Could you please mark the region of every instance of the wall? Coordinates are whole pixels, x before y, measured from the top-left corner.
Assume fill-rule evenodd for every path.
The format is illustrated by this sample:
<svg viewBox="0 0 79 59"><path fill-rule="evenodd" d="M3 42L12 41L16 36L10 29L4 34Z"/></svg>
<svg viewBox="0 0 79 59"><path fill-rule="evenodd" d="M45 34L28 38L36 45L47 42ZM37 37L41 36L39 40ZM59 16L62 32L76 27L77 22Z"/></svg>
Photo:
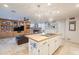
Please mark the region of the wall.
<svg viewBox="0 0 79 59"><path fill-rule="evenodd" d="M66 28L65 23L66 25L65 20L58 20L56 21L57 23L57 27L58 25L57 32L60 33L62 36L62 38L65 38L65 26Z"/></svg>
<svg viewBox="0 0 79 59"><path fill-rule="evenodd" d="M79 43L79 17L76 17L75 22L76 20L76 31L69 31L69 19L66 20L66 29L65 27L66 31L65 30L66 33L66 38L67 40L70 39L70 41L77 43Z"/></svg>
<svg viewBox="0 0 79 59"><path fill-rule="evenodd" d="M75 22L76 20L76 31L69 31L69 19L63 20L58 20L56 21L57 25L55 26L57 26L56 31L61 34L62 34L62 38L63 38L72 42L79 43L79 17L76 17Z"/></svg>

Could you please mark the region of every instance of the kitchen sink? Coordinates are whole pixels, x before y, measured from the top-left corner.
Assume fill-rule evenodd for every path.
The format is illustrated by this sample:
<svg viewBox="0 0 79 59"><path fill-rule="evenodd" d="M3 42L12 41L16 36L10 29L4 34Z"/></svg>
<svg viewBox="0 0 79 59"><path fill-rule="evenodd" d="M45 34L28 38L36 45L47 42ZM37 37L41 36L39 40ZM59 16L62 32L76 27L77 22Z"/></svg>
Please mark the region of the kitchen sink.
<svg viewBox="0 0 79 59"><path fill-rule="evenodd" d="M43 36L50 37L55 35L57 34L52 33L48 33L46 34L41 35Z"/></svg>

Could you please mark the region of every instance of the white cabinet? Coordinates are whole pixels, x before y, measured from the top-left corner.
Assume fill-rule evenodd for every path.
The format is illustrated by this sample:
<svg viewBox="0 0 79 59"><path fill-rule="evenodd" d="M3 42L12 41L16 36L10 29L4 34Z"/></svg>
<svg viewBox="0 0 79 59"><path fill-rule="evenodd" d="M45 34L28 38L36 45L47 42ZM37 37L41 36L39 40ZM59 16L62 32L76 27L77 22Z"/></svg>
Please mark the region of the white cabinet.
<svg viewBox="0 0 79 59"><path fill-rule="evenodd" d="M60 47L62 43L62 40L60 36L56 36L56 37L49 39L49 55L53 54L56 50L56 49Z"/></svg>
<svg viewBox="0 0 79 59"><path fill-rule="evenodd" d="M48 55L48 40L43 40L45 41L40 42L38 46L40 47L38 47L39 55Z"/></svg>
<svg viewBox="0 0 79 59"><path fill-rule="evenodd" d="M37 42L31 39L29 39L29 45L28 43L29 50L29 54L32 55L38 55L38 45L37 47L38 43Z"/></svg>
<svg viewBox="0 0 79 59"><path fill-rule="evenodd" d="M45 40L41 42L37 42L31 39L29 39L29 54L32 55L48 55L48 40Z"/></svg>
<svg viewBox="0 0 79 59"><path fill-rule="evenodd" d="M60 36L55 36L57 37L54 37L47 39L43 41L39 41L39 42L32 40L34 39L29 39L29 54L32 55L49 55L53 54L56 50L57 48L61 46L62 40Z"/></svg>
<svg viewBox="0 0 79 59"><path fill-rule="evenodd" d="M54 47L56 47L55 42L56 44L56 39L52 38L50 39L49 40L49 55L50 55L54 52L56 48Z"/></svg>
<svg viewBox="0 0 79 59"><path fill-rule="evenodd" d="M56 38L55 36L56 44L55 42L56 49L62 45L62 40L61 36L57 36Z"/></svg>

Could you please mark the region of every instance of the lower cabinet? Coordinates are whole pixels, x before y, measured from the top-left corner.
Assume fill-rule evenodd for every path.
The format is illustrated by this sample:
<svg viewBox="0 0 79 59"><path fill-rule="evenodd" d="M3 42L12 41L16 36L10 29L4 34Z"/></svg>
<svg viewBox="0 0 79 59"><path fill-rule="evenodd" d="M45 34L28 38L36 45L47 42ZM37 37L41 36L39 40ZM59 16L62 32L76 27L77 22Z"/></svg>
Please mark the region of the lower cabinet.
<svg viewBox="0 0 79 59"><path fill-rule="evenodd" d="M29 45L28 43L29 50L29 54L32 55L38 55L38 45L37 47L38 43L31 39L29 39Z"/></svg>
<svg viewBox="0 0 79 59"><path fill-rule="evenodd" d="M49 55L50 55L55 51L56 47L56 39L52 38L50 39L49 40Z"/></svg>
<svg viewBox="0 0 79 59"><path fill-rule="evenodd" d="M29 45L28 43L29 50L29 54L32 55L48 55L48 40L45 40L41 42L37 42L31 39L29 39Z"/></svg>
<svg viewBox="0 0 79 59"><path fill-rule="evenodd" d="M61 46L62 42L62 40L60 36L57 36L54 38L49 39L49 55L53 54L57 49L58 48Z"/></svg>
<svg viewBox="0 0 79 59"><path fill-rule="evenodd" d="M54 53L59 46L60 48L62 41L60 40L63 40L59 37L61 36L57 36L53 38L52 38L39 42L37 42L31 39L29 39L29 54L32 55L50 55Z"/></svg>
<svg viewBox="0 0 79 59"><path fill-rule="evenodd" d="M49 45L48 40L44 40L46 41L39 42L38 47L39 45L38 49L39 55L48 55L48 48L49 50L48 43Z"/></svg>
<svg viewBox="0 0 79 59"><path fill-rule="evenodd" d="M59 36L55 38L56 40L56 44L55 42L56 48L56 49L62 45L62 38Z"/></svg>
<svg viewBox="0 0 79 59"><path fill-rule="evenodd" d="M0 38L6 38L13 37L13 32L1 32L0 34Z"/></svg>

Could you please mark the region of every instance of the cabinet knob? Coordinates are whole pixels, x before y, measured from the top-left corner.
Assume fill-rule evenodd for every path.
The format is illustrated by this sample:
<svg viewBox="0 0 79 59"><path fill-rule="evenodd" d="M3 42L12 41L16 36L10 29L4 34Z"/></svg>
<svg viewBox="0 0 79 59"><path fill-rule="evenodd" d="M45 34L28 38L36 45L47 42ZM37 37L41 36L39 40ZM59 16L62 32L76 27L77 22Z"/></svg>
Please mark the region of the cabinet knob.
<svg viewBox="0 0 79 59"><path fill-rule="evenodd" d="M57 40L54 41L57 42Z"/></svg>
<svg viewBox="0 0 79 59"><path fill-rule="evenodd" d="M40 50L37 51L40 52Z"/></svg>

